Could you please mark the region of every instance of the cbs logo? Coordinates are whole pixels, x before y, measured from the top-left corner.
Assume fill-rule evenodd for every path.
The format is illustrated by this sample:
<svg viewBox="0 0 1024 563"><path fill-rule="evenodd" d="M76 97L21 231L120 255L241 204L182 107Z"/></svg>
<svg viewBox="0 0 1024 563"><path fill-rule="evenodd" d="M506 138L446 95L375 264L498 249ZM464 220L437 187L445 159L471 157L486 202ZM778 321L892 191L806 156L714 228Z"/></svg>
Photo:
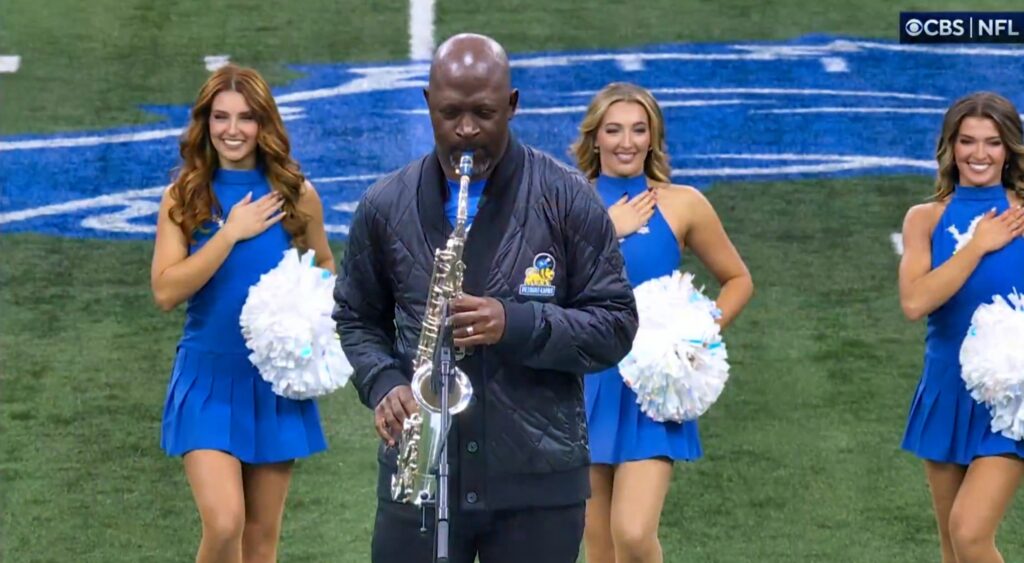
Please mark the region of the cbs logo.
<svg viewBox="0 0 1024 563"><path fill-rule="evenodd" d="M965 34L964 21L961 19L928 19L923 22L919 19L914 18L909 20L905 23L904 30L909 37L918 37L923 33L927 36L933 37L938 36L961 36Z"/></svg>

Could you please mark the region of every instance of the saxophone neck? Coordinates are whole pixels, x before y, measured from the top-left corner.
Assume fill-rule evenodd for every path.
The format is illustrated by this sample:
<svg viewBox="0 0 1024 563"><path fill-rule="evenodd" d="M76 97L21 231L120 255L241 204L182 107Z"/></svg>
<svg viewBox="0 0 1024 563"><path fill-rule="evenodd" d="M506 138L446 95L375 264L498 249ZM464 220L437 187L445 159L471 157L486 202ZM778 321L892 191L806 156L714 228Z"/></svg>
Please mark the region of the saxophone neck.
<svg viewBox="0 0 1024 563"><path fill-rule="evenodd" d="M453 236L457 238L464 238L466 231L466 226L468 219L468 202L470 179L469 174L465 174L460 177L460 184L457 196L457 202L456 219L454 227Z"/></svg>

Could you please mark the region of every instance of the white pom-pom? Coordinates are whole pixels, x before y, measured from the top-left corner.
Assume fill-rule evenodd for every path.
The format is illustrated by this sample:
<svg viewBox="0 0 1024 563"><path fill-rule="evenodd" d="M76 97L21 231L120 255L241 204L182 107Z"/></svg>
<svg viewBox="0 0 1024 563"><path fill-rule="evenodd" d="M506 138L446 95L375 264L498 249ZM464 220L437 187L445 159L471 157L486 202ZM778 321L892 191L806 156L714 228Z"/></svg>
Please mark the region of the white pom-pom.
<svg viewBox="0 0 1024 563"><path fill-rule="evenodd" d="M1024 345L1024 299L1015 291L1009 297L1010 304L1000 295L993 296L993 302L980 305L973 314L971 324L960 350L961 376L974 399L988 407L992 417L991 430L1014 440L1020 440L1024 435Z"/></svg>
<svg viewBox="0 0 1024 563"><path fill-rule="evenodd" d="M251 287L241 313L240 323L247 347L251 350L249 358L264 380L271 384L274 393L287 398L300 400L324 395L346 385L353 371L342 349L331 316L334 305L333 296L335 277L329 271L313 265L314 251L308 251L300 257L295 248L285 251L283 259L274 269L262 275L259 281Z"/></svg>
<svg viewBox="0 0 1024 563"><path fill-rule="evenodd" d="M634 289L639 318L639 326L631 351L619 365L619 370L627 385L636 392L641 410L655 421L673 421L694 420L705 412L719 397L729 376L726 347L720 336L720 327L715 321L722 315L714 303L692 285L693 274L677 272L644 282Z"/></svg>

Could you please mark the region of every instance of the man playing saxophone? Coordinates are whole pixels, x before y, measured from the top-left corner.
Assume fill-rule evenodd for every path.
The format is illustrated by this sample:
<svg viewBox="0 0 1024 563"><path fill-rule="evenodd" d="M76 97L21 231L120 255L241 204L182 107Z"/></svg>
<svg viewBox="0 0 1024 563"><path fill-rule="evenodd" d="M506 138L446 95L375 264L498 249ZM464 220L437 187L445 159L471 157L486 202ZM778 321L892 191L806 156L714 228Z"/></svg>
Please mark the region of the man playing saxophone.
<svg viewBox="0 0 1024 563"><path fill-rule="evenodd" d="M572 563L577 559L589 489L587 436L582 375L616 365L628 352L637 328L637 313L613 227L599 199L584 178L551 157L516 140L508 130L520 96L511 86L509 63L502 46L488 37L466 34L451 37L436 50L425 95L435 139L434 151L374 183L363 197L353 217L346 254L335 292L337 325L344 349L355 370L353 380L361 401L374 410L376 428L383 441L379 450L378 504L371 550L374 563L429 563L433 557L433 514L424 517L416 500L420 485L403 486L402 474L411 462L398 454L412 439L410 416L424 421L418 445L427 448L429 400L411 386L415 366L433 351L434 338L422 332L434 329L437 306L427 302L432 288L447 287L455 347L466 353L456 363L466 379L465 394L450 395L453 415L447 441L451 516L450 556L453 563L519 563ZM458 248L463 266L458 289L443 281L452 256L437 249ZM468 185L460 185L459 160L471 153ZM464 212L467 229L464 239L452 231ZM465 189L465 208L458 205L460 188Z"/></svg>

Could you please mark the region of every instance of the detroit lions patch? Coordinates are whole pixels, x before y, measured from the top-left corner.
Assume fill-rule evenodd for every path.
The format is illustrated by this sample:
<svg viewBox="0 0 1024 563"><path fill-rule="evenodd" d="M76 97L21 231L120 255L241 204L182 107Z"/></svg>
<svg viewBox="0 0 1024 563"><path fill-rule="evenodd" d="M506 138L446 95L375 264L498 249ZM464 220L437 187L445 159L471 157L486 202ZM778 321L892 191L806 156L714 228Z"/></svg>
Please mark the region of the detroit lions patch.
<svg viewBox="0 0 1024 563"><path fill-rule="evenodd" d="M549 253L539 253L534 257L532 266L528 267L525 271L524 281L519 287L519 294L523 296L532 297L554 297L556 288L553 284L555 273L555 260Z"/></svg>

